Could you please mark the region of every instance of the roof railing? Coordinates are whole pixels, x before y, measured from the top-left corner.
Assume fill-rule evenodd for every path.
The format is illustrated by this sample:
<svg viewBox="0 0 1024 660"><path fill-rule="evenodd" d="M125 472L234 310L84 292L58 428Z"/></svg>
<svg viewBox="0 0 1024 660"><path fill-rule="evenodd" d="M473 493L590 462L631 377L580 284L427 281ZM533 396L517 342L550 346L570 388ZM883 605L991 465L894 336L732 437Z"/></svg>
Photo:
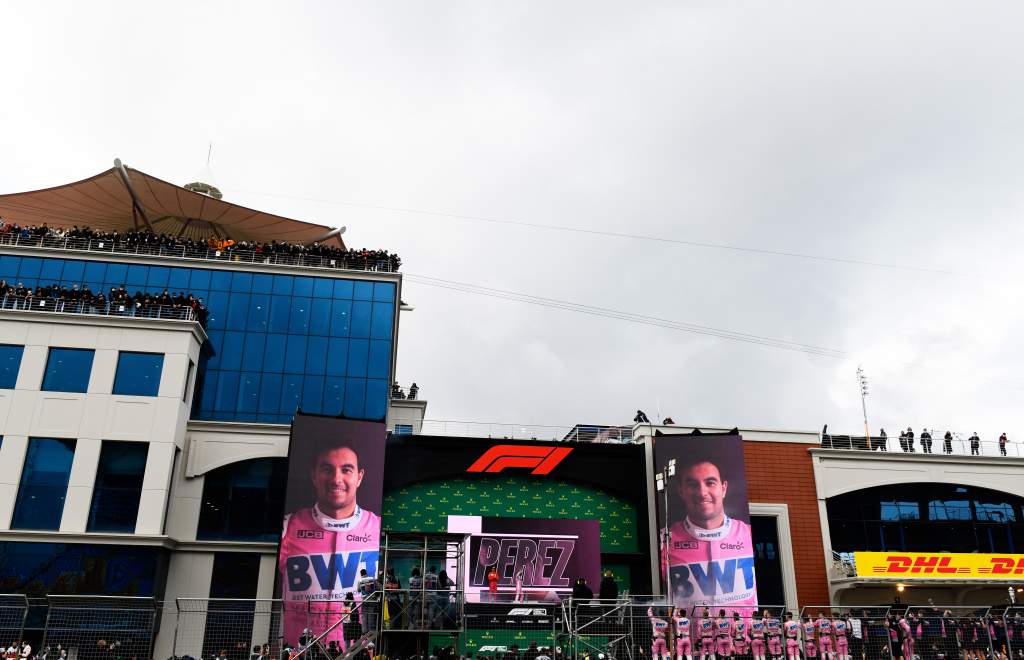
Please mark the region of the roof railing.
<svg viewBox="0 0 1024 660"><path fill-rule="evenodd" d="M326 256L240 249L233 246L222 250L205 247L198 248L181 245L168 246L157 244L131 244L127 242L98 239L63 237L51 235L35 235L25 236L19 233L0 233L0 246L39 248L66 251L88 252L184 259L293 266L331 270L351 270L369 272L399 272L389 257L349 255Z"/></svg>
<svg viewBox="0 0 1024 660"><path fill-rule="evenodd" d="M929 445L922 444L920 436L916 436L911 445L904 439L893 437L886 438L828 434L821 436L821 447L825 449L844 450L854 450L903 454L947 455L966 456L997 456L1020 457L1024 456L1024 450L1021 443L990 441L981 440L974 443L959 433L954 433L948 444L943 436L937 434L932 437Z"/></svg>
<svg viewBox="0 0 1024 660"><path fill-rule="evenodd" d="M0 300L0 309L7 310L66 314L135 318L184 321L196 321L195 311L189 306L160 305L144 305L133 302L106 302L102 304L90 302L66 300L44 297L4 295Z"/></svg>

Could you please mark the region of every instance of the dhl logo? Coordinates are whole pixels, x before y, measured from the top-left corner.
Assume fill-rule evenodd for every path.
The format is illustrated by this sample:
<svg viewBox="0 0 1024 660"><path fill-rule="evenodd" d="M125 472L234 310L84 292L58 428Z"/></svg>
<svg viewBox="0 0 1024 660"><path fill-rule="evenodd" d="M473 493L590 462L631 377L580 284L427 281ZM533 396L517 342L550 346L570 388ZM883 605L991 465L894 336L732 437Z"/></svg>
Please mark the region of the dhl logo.
<svg viewBox="0 0 1024 660"><path fill-rule="evenodd" d="M573 450L571 448L559 447L552 448L539 446L497 445L488 450L465 471L472 473L477 473L481 472L492 473L500 472L507 468L532 468L531 474L538 475L547 475Z"/></svg>
<svg viewBox="0 0 1024 660"><path fill-rule="evenodd" d="M949 578L1009 578L1024 575L1024 555L1015 555L948 553L915 553L895 554L866 552L855 554L855 563L861 575Z"/></svg>

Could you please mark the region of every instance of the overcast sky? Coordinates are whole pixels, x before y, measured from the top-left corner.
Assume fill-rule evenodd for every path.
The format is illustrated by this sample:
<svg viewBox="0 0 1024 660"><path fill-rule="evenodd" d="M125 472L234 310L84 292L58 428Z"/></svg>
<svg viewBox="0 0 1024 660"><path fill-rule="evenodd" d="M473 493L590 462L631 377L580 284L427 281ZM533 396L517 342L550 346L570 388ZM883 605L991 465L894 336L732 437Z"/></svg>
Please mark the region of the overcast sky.
<svg viewBox="0 0 1024 660"><path fill-rule="evenodd" d="M1 22L0 192L12 192L71 182L109 168L114 158L160 178L183 184L201 172L212 139L215 180L231 201L293 217L347 228L347 244L398 251L408 272L842 350L847 359L827 358L407 283L402 295L416 310L401 317L397 375L403 385L415 380L429 403L427 418L540 424L629 423L637 407L688 424L858 432L863 427L855 369L862 362L871 382L868 412L872 427L922 426L1024 440L1022 225L1024 154L1024 5L1018 2L544 2L172 3L4 3ZM911 266L925 270L894 269L360 208L341 201Z"/></svg>

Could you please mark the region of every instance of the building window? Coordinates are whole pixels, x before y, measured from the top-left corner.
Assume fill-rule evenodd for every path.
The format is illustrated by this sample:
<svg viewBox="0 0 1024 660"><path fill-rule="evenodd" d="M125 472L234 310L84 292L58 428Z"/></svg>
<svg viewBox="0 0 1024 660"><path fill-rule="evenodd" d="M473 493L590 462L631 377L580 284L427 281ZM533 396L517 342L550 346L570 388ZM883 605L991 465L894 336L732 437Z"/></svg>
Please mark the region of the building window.
<svg viewBox="0 0 1024 660"><path fill-rule="evenodd" d="M158 392L164 359L164 354L160 353L126 352L121 351L118 357L118 363L113 388L113 394L124 395L151 396L157 396Z"/></svg>
<svg viewBox="0 0 1024 660"><path fill-rule="evenodd" d="M182 401L187 403L190 389L194 375L195 368L195 364L193 360L189 359L186 375L184 391L183 390Z"/></svg>
<svg viewBox="0 0 1024 660"><path fill-rule="evenodd" d="M64 348L50 347L42 387L43 391L73 392L86 393L88 387L94 356L94 350L88 349Z"/></svg>
<svg viewBox="0 0 1024 660"><path fill-rule="evenodd" d="M123 442L103 441L87 528L88 532L116 532L133 533L135 529L149 445L144 442Z"/></svg>
<svg viewBox="0 0 1024 660"><path fill-rule="evenodd" d="M755 573L758 601L764 603L785 603L782 562L780 550L777 520L776 516L751 516L750 520L754 550Z"/></svg>
<svg viewBox="0 0 1024 660"><path fill-rule="evenodd" d="M280 538L287 467L287 460L278 458L262 458L233 463L205 474L197 536L201 540L276 541Z"/></svg>
<svg viewBox="0 0 1024 660"><path fill-rule="evenodd" d="M12 524L13 529L59 530L76 443L76 441L69 439L31 438L29 444L17 498Z"/></svg>
<svg viewBox="0 0 1024 660"><path fill-rule="evenodd" d="M22 345L12 345L2 344L0 347L0 389L14 389L16 384L24 349Z"/></svg>
<svg viewBox="0 0 1024 660"><path fill-rule="evenodd" d="M394 435L413 435L413 425L409 424L394 424Z"/></svg>

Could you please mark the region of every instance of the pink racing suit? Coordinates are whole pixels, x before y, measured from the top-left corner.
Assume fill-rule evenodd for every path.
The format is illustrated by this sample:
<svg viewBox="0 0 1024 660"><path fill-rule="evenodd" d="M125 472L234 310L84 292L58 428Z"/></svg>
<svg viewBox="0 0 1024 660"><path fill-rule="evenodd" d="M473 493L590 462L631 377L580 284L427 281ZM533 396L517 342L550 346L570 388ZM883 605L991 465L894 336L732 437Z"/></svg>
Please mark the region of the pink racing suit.
<svg viewBox="0 0 1024 660"><path fill-rule="evenodd" d="M665 619L654 616L653 609L649 608L647 613L652 626L652 645L651 658L668 657L668 651L666 641L666 634L669 624Z"/></svg>
<svg viewBox="0 0 1024 660"><path fill-rule="evenodd" d="M716 653L721 656L731 656L733 652L732 640L733 628L733 624L731 620L726 618L719 618L715 620L716 638Z"/></svg>
<svg viewBox="0 0 1024 660"><path fill-rule="evenodd" d="M750 625L751 647L751 654L756 657L764 656L766 651L765 637L766 633L766 625L764 619L758 618L753 618Z"/></svg>
<svg viewBox="0 0 1024 660"><path fill-rule="evenodd" d="M806 658L817 657L817 646L815 643L816 624L812 621L807 621L800 625L803 632L805 644L804 646Z"/></svg>
<svg viewBox="0 0 1024 660"><path fill-rule="evenodd" d="M748 635L748 625L746 621L742 619L737 620L733 619L733 650L738 655L743 655L747 653L749 640Z"/></svg>
<svg viewBox="0 0 1024 660"><path fill-rule="evenodd" d="M673 591L673 605L688 608L695 605L756 605L756 588L750 526L744 522L726 517L722 526L712 530L700 528L686 519L671 526L671 543L668 554L668 563Z"/></svg>
<svg viewBox="0 0 1024 660"><path fill-rule="evenodd" d="M788 620L784 624L784 628L786 640L786 653L787 657L799 657L800 653L800 647L799 636L800 626L796 621Z"/></svg>
<svg viewBox="0 0 1024 660"><path fill-rule="evenodd" d="M691 623L689 618L685 616L674 616L675 630L675 639L676 653L680 658L692 655L691 627Z"/></svg>
<svg viewBox="0 0 1024 660"><path fill-rule="evenodd" d="M701 655L707 655L714 654L714 634L715 630L714 621L708 618L704 618L699 621L698 626L700 631L701 645Z"/></svg>
<svg viewBox="0 0 1024 660"><path fill-rule="evenodd" d="M898 624L903 633L903 641L902 643L903 657L908 660L912 660L914 649L914 641L910 624L909 624L905 618L900 618Z"/></svg>
<svg viewBox="0 0 1024 660"><path fill-rule="evenodd" d="M375 514L357 507L352 517L340 521L325 515L315 506L286 515L279 555L279 570L282 578L284 607L284 642L297 645L308 620L308 626L315 635L322 633L342 616L342 601L347 592L356 592L360 569L366 569L369 576L377 576L381 519ZM338 625L322 642L336 641L344 648L343 625Z"/></svg>
<svg viewBox="0 0 1024 660"><path fill-rule="evenodd" d="M840 657L844 658L849 654L848 637L847 637L850 627L849 622L845 619L836 619L832 621L835 634L836 650Z"/></svg>
<svg viewBox="0 0 1024 660"><path fill-rule="evenodd" d="M779 656L783 655L783 650L781 637L782 635L782 623L778 618L770 617L765 622L766 631L768 636L768 652L773 656Z"/></svg>
<svg viewBox="0 0 1024 660"><path fill-rule="evenodd" d="M820 651L823 657L828 653L833 653L832 626L831 620L823 616L814 622L819 636L818 640Z"/></svg>

